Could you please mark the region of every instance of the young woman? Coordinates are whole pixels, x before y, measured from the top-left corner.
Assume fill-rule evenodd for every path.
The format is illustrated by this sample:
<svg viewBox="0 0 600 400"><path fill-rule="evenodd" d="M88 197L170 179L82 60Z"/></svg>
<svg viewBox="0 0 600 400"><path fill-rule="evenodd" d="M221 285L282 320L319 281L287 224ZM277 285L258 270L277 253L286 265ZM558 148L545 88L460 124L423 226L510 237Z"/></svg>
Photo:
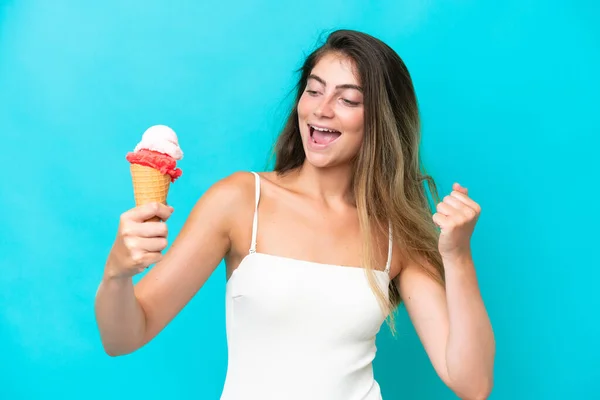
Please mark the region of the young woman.
<svg viewBox="0 0 600 400"><path fill-rule="evenodd" d="M375 338L382 324L402 300L433 365L442 380L462 399L484 399L492 389L495 346L492 329L479 291L469 242L481 209L462 186L455 184L451 193L438 203L434 180L423 174L419 156L420 131L417 102L410 75L400 57L381 41L363 33L345 30L332 33L324 44L306 59L297 88L297 99L277 143L275 171L262 173L238 172L214 184L199 200L165 257L160 253L168 246L166 222L147 222L152 216L167 221L174 209L164 204L146 204L122 213L116 240L105 265L105 273L97 294L96 315L105 351L112 356L133 352L153 339L192 298L224 258L227 268L226 300L229 365L222 399L380 400L380 388L373 376L372 363L375 356ZM432 216L423 182L427 181L437 204ZM135 286L131 277L157 263Z"/></svg>

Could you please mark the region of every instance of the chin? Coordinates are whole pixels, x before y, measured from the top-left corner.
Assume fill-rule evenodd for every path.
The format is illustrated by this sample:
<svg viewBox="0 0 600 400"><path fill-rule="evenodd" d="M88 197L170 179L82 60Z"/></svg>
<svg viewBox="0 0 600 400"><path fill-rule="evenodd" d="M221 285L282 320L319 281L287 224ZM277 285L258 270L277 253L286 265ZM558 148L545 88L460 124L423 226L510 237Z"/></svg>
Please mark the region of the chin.
<svg viewBox="0 0 600 400"><path fill-rule="evenodd" d="M335 162L328 157L324 157L321 155L307 154L306 157L306 162L310 164L312 166L319 169L331 167L335 165Z"/></svg>
<svg viewBox="0 0 600 400"><path fill-rule="evenodd" d="M306 157L305 162L309 164L313 167L319 169L325 169L339 166L347 163L347 161L338 159L335 155L329 154L317 153L305 150Z"/></svg>

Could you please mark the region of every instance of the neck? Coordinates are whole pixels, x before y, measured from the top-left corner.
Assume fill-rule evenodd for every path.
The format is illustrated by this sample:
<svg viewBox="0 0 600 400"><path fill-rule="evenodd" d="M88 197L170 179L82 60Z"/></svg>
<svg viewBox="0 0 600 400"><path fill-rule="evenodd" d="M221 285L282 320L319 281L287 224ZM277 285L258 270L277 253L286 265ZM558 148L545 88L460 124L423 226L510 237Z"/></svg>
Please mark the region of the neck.
<svg viewBox="0 0 600 400"><path fill-rule="evenodd" d="M326 202L341 202L354 204L354 194L352 186L352 166L347 164L341 166L326 168L318 168L305 161L303 165L297 170L297 181L305 190L307 194L316 199Z"/></svg>

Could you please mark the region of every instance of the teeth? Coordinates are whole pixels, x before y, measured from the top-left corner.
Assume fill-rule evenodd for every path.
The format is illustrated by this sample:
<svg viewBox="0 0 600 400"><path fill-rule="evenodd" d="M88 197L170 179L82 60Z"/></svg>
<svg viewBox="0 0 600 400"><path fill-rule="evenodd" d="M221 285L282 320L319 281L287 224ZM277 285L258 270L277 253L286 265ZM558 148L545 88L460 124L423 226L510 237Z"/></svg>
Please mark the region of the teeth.
<svg viewBox="0 0 600 400"><path fill-rule="evenodd" d="M338 131L322 128L314 126L311 126L313 129L324 132L331 132L333 133L338 132Z"/></svg>

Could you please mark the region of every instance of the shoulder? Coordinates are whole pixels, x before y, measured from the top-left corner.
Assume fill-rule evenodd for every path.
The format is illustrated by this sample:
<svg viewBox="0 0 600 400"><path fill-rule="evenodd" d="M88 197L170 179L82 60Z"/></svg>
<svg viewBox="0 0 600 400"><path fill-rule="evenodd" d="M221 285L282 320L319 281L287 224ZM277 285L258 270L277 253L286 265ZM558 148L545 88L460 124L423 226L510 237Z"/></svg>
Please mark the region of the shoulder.
<svg viewBox="0 0 600 400"><path fill-rule="evenodd" d="M223 196L231 196L236 198L242 196L247 195L251 193L254 194L255 182L255 176L253 173L246 171L237 171L215 182L209 189L207 193Z"/></svg>
<svg viewBox="0 0 600 400"><path fill-rule="evenodd" d="M226 210L235 211L238 207L248 203L254 203L255 189L255 177L253 173L245 171L237 171L217 181L207 190L199 201L200 202L206 201L218 206Z"/></svg>
<svg viewBox="0 0 600 400"><path fill-rule="evenodd" d="M195 229L203 230L209 228L222 235L229 235L231 229L235 226L237 221L253 210L254 206L255 188L255 176L250 172L240 171L231 174L213 183L202 195L197 201L188 217L188 226Z"/></svg>

